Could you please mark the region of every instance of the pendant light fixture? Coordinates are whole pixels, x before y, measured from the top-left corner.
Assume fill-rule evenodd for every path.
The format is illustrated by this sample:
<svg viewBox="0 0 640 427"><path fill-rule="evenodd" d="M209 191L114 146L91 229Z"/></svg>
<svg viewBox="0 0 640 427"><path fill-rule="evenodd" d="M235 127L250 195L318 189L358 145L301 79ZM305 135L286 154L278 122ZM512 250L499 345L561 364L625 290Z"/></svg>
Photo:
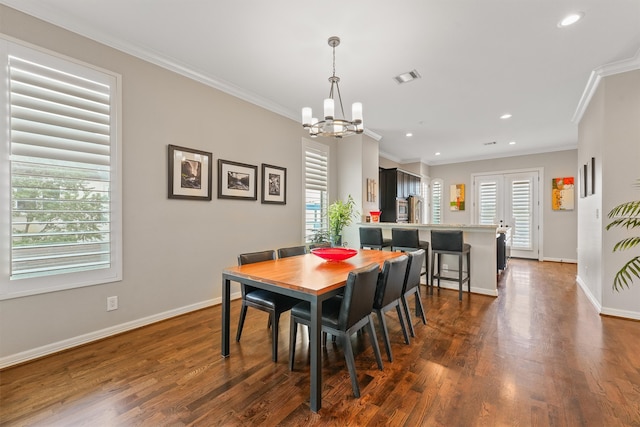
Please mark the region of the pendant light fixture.
<svg viewBox="0 0 640 427"><path fill-rule="evenodd" d="M320 121L314 117L310 107L304 107L302 110L302 123L303 127L308 129L311 137L321 136L339 138L362 133L364 129L363 122L362 103L358 102L352 104L352 120L350 121L345 118L339 85L340 78L335 75L335 49L340 43L340 37L333 36L328 39L328 43L333 49L333 75L328 79L331 84L328 98L324 100L324 119ZM336 117L336 108L334 94L337 94L341 117Z"/></svg>

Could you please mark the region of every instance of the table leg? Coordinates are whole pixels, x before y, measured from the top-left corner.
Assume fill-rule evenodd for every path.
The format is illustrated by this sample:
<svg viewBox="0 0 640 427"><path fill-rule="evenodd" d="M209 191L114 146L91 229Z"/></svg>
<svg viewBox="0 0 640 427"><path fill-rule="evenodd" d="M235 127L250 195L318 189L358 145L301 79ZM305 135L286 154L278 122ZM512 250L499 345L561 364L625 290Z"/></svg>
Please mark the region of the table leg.
<svg viewBox="0 0 640 427"><path fill-rule="evenodd" d="M321 332L321 323L322 301L314 300L310 303L311 324L310 327L310 363L311 367L310 376L310 406L312 411L317 412L321 409L322 389Z"/></svg>
<svg viewBox="0 0 640 427"><path fill-rule="evenodd" d="M230 352L229 340L230 328L230 279L223 279L222 290L222 329L221 333L222 337L222 341L221 345L223 357L228 357Z"/></svg>

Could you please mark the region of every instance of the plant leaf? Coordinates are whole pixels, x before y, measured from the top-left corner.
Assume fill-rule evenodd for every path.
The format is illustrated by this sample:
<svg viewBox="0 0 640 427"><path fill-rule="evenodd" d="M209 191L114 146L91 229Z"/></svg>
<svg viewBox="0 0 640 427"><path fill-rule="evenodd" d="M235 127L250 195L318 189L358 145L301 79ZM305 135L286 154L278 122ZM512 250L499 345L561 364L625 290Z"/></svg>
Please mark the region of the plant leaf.
<svg viewBox="0 0 640 427"><path fill-rule="evenodd" d="M616 274L614 278L614 281L612 286L614 290L619 292L625 288L629 288L630 284L634 281L634 277L640 279L640 256L636 256L626 263Z"/></svg>
<svg viewBox="0 0 640 427"><path fill-rule="evenodd" d="M640 237L629 237L631 238L626 238L616 243L613 249L613 253L619 250L626 250L634 247L640 244Z"/></svg>

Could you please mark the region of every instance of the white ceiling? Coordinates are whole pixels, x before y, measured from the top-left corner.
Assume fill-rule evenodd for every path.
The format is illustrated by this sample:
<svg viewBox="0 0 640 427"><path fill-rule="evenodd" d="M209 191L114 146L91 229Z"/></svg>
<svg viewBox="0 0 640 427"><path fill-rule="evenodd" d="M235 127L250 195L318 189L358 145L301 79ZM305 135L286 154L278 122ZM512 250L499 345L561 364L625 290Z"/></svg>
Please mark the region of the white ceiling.
<svg viewBox="0 0 640 427"><path fill-rule="evenodd" d="M341 79L341 91L348 119L352 102L363 102L365 126L370 135L380 137L380 153L396 161L438 164L575 148L577 144L577 124L571 121L592 71L598 67L633 57L640 48L640 0L336 0L312 1L290 0L241 0L231 1L195 0L0 0L5 4L104 43L175 70L299 121L301 107L309 106L319 113L328 94L332 63L327 38L336 34L343 41L336 49L336 73ZM558 29L557 22L572 11L584 11L585 17L572 27ZM423 78L399 86L392 77L416 69ZM500 114L511 113L513 118L501 121Z"/></svg>

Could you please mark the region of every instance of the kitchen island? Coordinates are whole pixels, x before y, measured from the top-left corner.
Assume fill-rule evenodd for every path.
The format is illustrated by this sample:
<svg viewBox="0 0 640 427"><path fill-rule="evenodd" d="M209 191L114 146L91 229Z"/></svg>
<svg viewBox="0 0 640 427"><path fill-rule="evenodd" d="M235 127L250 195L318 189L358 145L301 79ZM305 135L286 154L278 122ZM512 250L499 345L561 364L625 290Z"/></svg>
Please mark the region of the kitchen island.
<svg viewBox="0 0 640 427"><path fill-rule="evenodd" d="M497 283L497 247L496 236L498 227L494 225L439 224L392 223L388 222L380 222L376 223L358 223L356 227L381 227L384 238L391 238L391 228L418 228L421 241L430 241L430 230L462 230L465 242L471 245L471 292L493 296L498 296ZM451 256L451 261L445 256L442 263L449 266L449 272L452 277L457 276L457 257ZM441 288L458 289L457 283L453 282L441 281ZM431 255L428 253L429 263L429 270L431 263ZM447 275L447 270L442 272ZM466 285L462 289L466 291Z"/></svg>

